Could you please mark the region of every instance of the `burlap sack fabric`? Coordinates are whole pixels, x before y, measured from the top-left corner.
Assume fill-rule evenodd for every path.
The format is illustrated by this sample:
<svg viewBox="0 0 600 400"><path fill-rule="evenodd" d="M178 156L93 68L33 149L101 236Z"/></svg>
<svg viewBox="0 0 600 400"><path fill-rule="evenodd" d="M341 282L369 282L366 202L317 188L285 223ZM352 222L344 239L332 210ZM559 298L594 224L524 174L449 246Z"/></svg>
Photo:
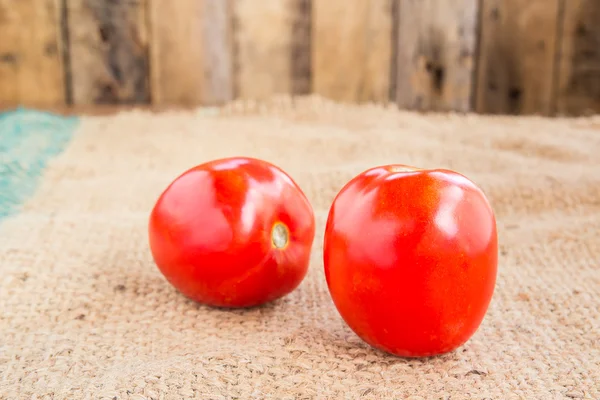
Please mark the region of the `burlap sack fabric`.
<svg viewBox="0 0 600 400"><path fill-rule="evenodd" d="M224 109L153 113L132 110L115 116L83 117L66 149L50 161L38 185L18 210L0 224L0 399L448 399L600 399L600 118L548 119L442 114L421 115L385 107L339 105L316 98L293 100L276 100L258 105L234 104ZM392 163L451 168L466 174L484 189L496 212L500 238L500 264L496 291L487 316L475 337L454 353L432 359L404 360L370 349L345 326L329 298L322 269L322 243L324 220L333 197L348 179L373 165ZM216 310L189 302L166 283L152 262L147 243L147 216L156 198L170 180L189 167L207 160L230 155L246 155L264 158L284 168L302 186L314 206L318 223L310 272L300 287L284 299L260 308L241 311Z"/></svg>

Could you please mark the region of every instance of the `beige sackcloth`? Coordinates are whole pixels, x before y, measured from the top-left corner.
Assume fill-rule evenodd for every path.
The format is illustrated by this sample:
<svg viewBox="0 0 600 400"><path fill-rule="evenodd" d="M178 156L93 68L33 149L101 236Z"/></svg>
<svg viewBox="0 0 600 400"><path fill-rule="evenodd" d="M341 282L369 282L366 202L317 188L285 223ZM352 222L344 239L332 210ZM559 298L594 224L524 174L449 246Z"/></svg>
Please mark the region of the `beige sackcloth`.
<svg viewBox="0 0 600 400"><path fill-rule="evenodd" d="M600 399L600 116L574 119L414 113L376 105L342 105L314 97L297 99L276 99L259 103L234 103L220 109L153 113L136 109L111 116L84 116L75 136L63 153L49 163L40 186L18 214L0 225L0 399L577 399ZM500 247L497 287L486 318L471 340L453 353L432 359L408 360L381 353L367 346L343 323L328 294L322 264L323 227L331 200L348 179L371 166L389 163L451 168L468 176L483 188L496 212ZM211 159L241 154L266 159L285 169L304 189L316 211L317 231L309 274L295 292L269 305L249 310L221 311L192 303L167 284L153 263L147 243L147 218L156 198L173 178L191 166Z"/></svg>

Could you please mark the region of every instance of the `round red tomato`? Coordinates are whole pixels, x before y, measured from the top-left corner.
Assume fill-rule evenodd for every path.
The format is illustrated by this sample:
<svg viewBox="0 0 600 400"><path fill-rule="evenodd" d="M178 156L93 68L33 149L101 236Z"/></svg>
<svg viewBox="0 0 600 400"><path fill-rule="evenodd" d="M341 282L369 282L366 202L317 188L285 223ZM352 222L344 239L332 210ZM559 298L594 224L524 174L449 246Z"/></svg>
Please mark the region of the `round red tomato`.
<svg viewBox="0 0 600 400"><path fill-rule="evenodd" d="M373 347L402 357L421 357L437 355L451 351L462 345L476 332L486 313L494 291L497 272L497 232L494 214L483 192L471 181L459 173L447 170L424 170L398 165L389 165L369 169L349 181L337 195L330 209L324 239L324 267L327 284L333 301L342 318L357 335Z"/></svg>
<svg viewBox="0 0 600 400"><path fill-rule="evenodd" d="M305 195L291 177L279 168L263 160L245 157L233 157L206 162L188 170L174 180L159 197L151 213L149 223L149 244L155 262L166 279L184 295L198 302L219 307L252 307L280 298L294 290L301 282L307 273L315 229L313 210Z"/></svg>

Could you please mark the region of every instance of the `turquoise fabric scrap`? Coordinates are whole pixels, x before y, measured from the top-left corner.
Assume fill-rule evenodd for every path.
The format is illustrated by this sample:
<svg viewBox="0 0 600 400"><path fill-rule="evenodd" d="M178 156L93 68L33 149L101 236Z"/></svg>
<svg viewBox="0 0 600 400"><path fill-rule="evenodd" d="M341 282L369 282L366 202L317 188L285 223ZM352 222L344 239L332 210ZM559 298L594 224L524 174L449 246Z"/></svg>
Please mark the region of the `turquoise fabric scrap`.
<svg viewBox="0 0 600 400"><path fill-rule="evenodd" d="M71 139L79 123L79 117L66 117L46 112L22 108L0 114L0 221L18 212L21 204L33 195L48 162L63 151Z"/></svg>

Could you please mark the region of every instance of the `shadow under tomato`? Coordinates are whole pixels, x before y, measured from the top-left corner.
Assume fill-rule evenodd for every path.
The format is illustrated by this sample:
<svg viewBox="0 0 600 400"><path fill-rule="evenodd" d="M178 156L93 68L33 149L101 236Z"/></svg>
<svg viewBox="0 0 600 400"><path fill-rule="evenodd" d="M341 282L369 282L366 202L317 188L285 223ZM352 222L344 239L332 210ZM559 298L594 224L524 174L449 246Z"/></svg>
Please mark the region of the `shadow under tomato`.
<svg viewBox="0 0 600 400"><path fill-rule="evenodd" d="M399 368L406 370L410 370L414 368L444 368L464 362L467 350L460 348L453 352L435 356L418 358L400 357L375 348L369 345L346 328L306 326L287 335L283 338L284 350L294 357L304 353L323 355L323 360L329 370L343 370L351 373L359 371L380 371L380 369Z"/></svg>
<svg viewBox="0 0 600 400"><path fill-rule="evenodd" d="M216 306L204 304L196 301L184 295L175 289L173 289L189 307L208 312L222 313L235 315L258 314L267 315L271 313L276 312L290 303L289 299L285 297L281 298L262 304L244 307L236 307Z"/></svg>

